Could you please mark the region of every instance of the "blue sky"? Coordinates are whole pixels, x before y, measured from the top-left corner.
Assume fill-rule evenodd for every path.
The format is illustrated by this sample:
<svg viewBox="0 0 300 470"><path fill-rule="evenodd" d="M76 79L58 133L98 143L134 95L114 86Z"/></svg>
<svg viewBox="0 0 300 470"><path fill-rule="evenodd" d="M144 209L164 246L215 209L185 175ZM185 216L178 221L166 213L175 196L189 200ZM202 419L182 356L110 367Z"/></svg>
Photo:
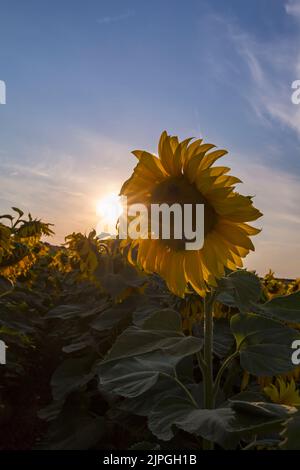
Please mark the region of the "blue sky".
<svg viewBox="0 0 300 470"><path fill-rule="evenodd" d="M248 257L247 266L264 274L271 266L278 275L289 277L300 276L300 190L300 107L291 103L291 83L300 77L300 0L253 0L247 3L236 0L153 0L109 0L61 0L1 0L0 79L5 80L7 88L7 104L0 107L0 212L7 211L13 204L56 224L56 241L62 241L65 234L77 230L86 231L96 224L95 203L108 192L117 191L136 163L129 150L142 147L155 151L159 135L164 129L183 138L190 136L201 137L229 151L228 163L233 173L242 178L245 184L239 188L239 192L256 195L256 204L266 215L258 223L264 230L255 240L256 252Z"/></svg>

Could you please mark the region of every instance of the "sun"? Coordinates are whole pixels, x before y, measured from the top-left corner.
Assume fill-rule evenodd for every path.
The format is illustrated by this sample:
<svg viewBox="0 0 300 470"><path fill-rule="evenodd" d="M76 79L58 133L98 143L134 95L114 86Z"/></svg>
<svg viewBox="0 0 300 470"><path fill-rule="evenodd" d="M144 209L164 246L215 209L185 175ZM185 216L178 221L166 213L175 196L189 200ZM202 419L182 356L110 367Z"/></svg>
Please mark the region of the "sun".
<svg viewBox="0 0 300 470"><path fill-rule="evenodd" d="M119 195L116 193L112 192L107 194L101 198L97 200L96 205L96 213L98 222L97 227L97 234L105 233L113 235L117 234L116 233L116 226L118 219L122 213L123 209Z"/></svg>

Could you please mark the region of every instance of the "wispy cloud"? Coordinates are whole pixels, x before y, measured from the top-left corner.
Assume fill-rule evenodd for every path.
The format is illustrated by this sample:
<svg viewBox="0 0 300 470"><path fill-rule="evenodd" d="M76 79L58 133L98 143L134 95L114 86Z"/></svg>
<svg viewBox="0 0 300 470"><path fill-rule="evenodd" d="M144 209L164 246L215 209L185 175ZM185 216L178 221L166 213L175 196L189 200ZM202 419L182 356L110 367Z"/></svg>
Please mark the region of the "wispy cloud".
<svg viewBox="0 0 300 470"><path fill-rule="evenodd" d="M293 55L284 44L277 44L277 51L275 56L274 44L269 44L265 45L263 54L261 51L261 46L248 37L244 35L242 41L240 37L240 44L236 43L244 60L247 64L252 78L252 85L248 96L248 100L260 118L264 120L269 117L278 120L283 124L296 132L300 137L300 108L291 102L291 95L292 93L291 84L297 77L300 62L298 55ZM281 74L284 66L285 74Z"/></svg>
<svg viewBox="0 0 300 470"><path fill-rule="evenodd" d="M130 159L130 147L124 143L115 141L107 137L84 131L77 131L72 136L68 136L65 146L70 148L67 153L64 148L35 147L28 148L21 164L16 160L2 158L0 164L0 212L7 212L11 206L18 206L24 210L55 224L55 242L62 242L67 234L73 231L88 231L96 225L96 201L109 192L118 192L125 177L130 175L130 164L135 165L135 158Z"/></svg>
<svg viewBox="0 0 300 470"><path fill-rule="evenodd" d="M109 24L118 22L126 20L134 16L135 14L136 13L132 10L131 10L127 12L119 15L113 16L105 16L97 19L97 23L101 25L105 24Z"/></svg>
<svg viewBox="0 0 300 470"><path fill-rule="evenodd" d="M263 124L271 124L271 120L275 119L285 126L293 130L300 138L300 106L294 105L291 100L292 90L291 86L293 81L299 78L300 70L300 54L297 45L300 39L300 32L296 37L279 35L275 38L262 40L241 29L239 25L233 18L214 16L210 16L210 20L218 23L212 30L219 30L224 36L224 43L232 45L232 54L237 54L234 61L243 65L248 69L248 78L235 76L238 89ZM287 14L300 15L300 1L295 2L290 0L285 6ZM232 69L228 71L228 63L221 58L220 63L228 73L232 73Z"/></svg>
<svg viewBox="0 0 300 470"><path fill-rule="evenodd" d="M257 221L256 226L262 228L262 232L253 239L256 250L247 257L246 264L250 269L256 269L261 275L271 267L279 276L288 278L299 277L300 255L300 242L299 238L300 214L299 209L300 205L299 178L285 171L268 167L260 163L250 155L241 154L239 158L229 160L233 175L237 174L245 183L240 188L243 194L255 195L255 206L259 208L264 215Z"/></svg>
<svg viewBox="0 0 300 470"><path fill-rule="evenodd" d="M285 6L286 11L287 13L296 17L300 19L300 4L299 0L288 0Z"/></svg>
<svg viewBox="0 0 300 470"><path fill-rule="evenodd" d="M293 43L293 37L277 36L272 42L267 39L262 40L243 30L234 19L213 15L209 18L211 31L219 31L218 43L215 50L219 57L218 69L223 81L229 81L229 76L235 84L236 90L254 111L257 118L265 125L272 127L275 121L293 131L300 137L300 106L293 105L291 101L291 83L300 76L300 57L297 42ZM247 257L246 264L250 269L256 269L261 275L270 267L281 277L299 277L300 255L299 227L300 223L300 206L299 177L272 165L268 166L264 163L267 154L246 154L243 150L235 153L238 157L229 161L233 174L237 174L245 183L241 188L242 193L255 195L255 205L264 213L264 217L258 220L257 226L261 226L263 230L254 240L256 251ZM223 42L228 48L225 59L220 54L220 46ZM270 149L270 154L275 155L278 149ZM233 69L232 64L238 67L238 70Z"/></svg>

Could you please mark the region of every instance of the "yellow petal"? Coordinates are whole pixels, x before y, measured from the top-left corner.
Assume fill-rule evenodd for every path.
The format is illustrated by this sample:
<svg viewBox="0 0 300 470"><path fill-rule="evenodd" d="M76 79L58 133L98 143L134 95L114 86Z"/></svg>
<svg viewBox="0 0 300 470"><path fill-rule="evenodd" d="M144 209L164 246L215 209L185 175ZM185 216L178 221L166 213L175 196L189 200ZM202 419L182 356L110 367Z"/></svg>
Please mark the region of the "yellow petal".
<svg viewBox="0 0 300 470"><path fill-rule="evenodd" d="M173 175L174 171L173 160L173 152L170 143L170 138L167 134L165 130L161 136L159 143L159 156L162 164L165 170L169 175Z"/></svg>
<svg viewBox="0 0 300 470"><path fill-rule="evenodd" d="M256 228L249 225L245 223L238 223L240 224L236 224L241 228L249 235L256 235L260 233L261 231L261 229Z"/></svg>
<svg viewBox="0 0 300 470"><path fill-rule="evenodd" d="M205 169L209 167L217 160L228 153L226 150L220 149L221 150L216 150L210 153L205 155L205 157L202 161L200 166L201 166L202 169Z"/></svg>
<svg viewBox="0 0 300 470"><path fill-rule="evenodd" d="M147 152L143 152L140 156L140 162L141 166L142 164L149 170L157 177L161 179L167 175L167 174L160 160L155 156L154 155Z"/></svg>
<svg viewBox="0 0 300 470"><path fill-rule="evenodd" d="M201 258L198 251L186 251L185 255L184 264L184 270L186 279L197 293L202 296L205 294L205 283L203 277Z"/></svg>
<svg viewBox="0 0 300 470"><path fill-rule="evenodd" d="M188 146L184 155L184 162L183 160L184 166L184 170L189 160L197 153L198 153L197 150L201 144L202 143L202 139L197 139Z"/></svg>
<svg viewBox="0 0 300 470"><path fill-rule="evenodd" d="M243 230L239 228L236 224L228 223L223 221L219 221L217 225L216 230L223 235L224 238L234 245L240 246L247 249L254 251L254 246L250 239Z"/></svg>

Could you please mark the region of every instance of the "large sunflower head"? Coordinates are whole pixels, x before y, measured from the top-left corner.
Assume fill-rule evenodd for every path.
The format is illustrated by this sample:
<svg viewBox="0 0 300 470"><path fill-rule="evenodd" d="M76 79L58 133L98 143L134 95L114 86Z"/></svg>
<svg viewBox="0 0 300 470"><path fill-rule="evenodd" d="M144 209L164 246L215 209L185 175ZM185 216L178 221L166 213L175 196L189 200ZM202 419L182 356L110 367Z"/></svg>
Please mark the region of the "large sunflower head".
<svg viewBox="0 0 300 470"><path fill-rule="evenodd" d="M158 156L138 149L132 153L139 159L132 175L123 185L120 194L127 197L128 205L142 204L148 207L152 204L176 204L204 205L204 244L200 250L185 250L185 238L179 239L146 239L142 238L135 240L128 239L122 243L128 246L128 259L133 260L132 252L135 248L135 263L147 272L156 272L164 278L170 290L183 298L189 284L199 295L204 295L209 286L216 286L216 280L224 274L225 267L233 270L242 266L242 260L254 247L249 237L261 231L245 223L257 219L262 215L253 205L251 197L244 196L235 191L235 185L241 182L238 178L228 175L230 168L223 166L213 166L216 161L228 152L224 150L216 150L214 145L203 143L201 139L197 140L187 139L181 142L174 136L170 136L163 132L159 141Z"/></svg>

